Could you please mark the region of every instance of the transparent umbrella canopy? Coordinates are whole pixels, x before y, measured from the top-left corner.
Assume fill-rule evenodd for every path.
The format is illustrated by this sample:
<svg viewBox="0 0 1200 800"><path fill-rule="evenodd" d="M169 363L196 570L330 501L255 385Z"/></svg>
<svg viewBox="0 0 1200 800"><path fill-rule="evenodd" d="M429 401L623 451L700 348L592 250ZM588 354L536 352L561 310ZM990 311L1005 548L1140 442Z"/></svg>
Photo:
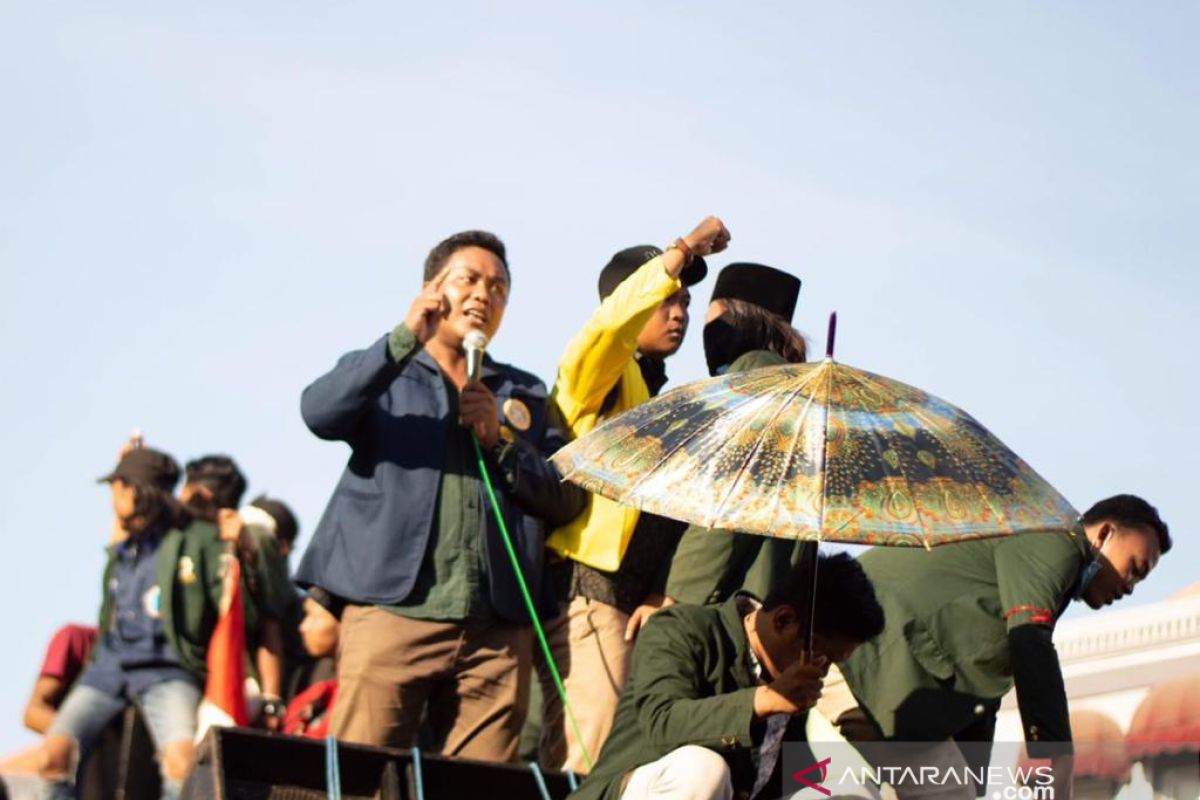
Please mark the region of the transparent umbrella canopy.
<svg viewBox="0 0 1200 800"><path fill-rule="evenodd" d="M1063 496L968 413L915 387L834 361L831 354L824 361L764 368L695 382L674 389L615 418L560 450L552 459L564 477L595 493L652 513L708 527L802 540L927 548L958 541L1031 532L1068 530L1079 516Z"/></svg>

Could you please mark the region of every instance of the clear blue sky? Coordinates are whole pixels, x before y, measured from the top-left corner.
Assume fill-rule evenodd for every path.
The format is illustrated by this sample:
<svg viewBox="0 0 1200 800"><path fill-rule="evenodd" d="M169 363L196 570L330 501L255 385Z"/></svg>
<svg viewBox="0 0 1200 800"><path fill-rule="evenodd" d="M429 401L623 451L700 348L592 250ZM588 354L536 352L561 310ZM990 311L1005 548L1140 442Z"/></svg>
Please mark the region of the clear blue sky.
<svg viewBox="0 0 1200 800"><path fill-rule="evenodd" d="M733 233L732 248L714 263L754 259L789 269L805 280L796 321L821 346L826 313L841 312L840 360L918 385L969 410L1082 508L1108 493L1135 491L1157 503L1179 544L1132 602L1160 599L1197 579L1190 511L1197 447L1196 374L1200 167L1200 80L1195 45L1200 9L1184 2L722 4L678 1L589 4L241 3L6 3L0 11L0 326L5 434L0 509L6 556L0 598L7 644L0 666L0 754L30 740L18 718L47 637L63 621L94 619L109 515L107 491L95 483L132 427L181 459L226 450L241 462L253 486L287 498L310 534L347 455L343 446L318 442L300 423L298 393L345 350L366 345L401 319L418 286L423 254L441 237L469 226L496 230L510 246L515 291L493 354L550 377L565 342L595 304L595 274L614 250L639 242L665 243L709 212L723 216ZM676 383L704 375L698 325L669 369ZM696 289L701 309L712 284Z"/></svg>

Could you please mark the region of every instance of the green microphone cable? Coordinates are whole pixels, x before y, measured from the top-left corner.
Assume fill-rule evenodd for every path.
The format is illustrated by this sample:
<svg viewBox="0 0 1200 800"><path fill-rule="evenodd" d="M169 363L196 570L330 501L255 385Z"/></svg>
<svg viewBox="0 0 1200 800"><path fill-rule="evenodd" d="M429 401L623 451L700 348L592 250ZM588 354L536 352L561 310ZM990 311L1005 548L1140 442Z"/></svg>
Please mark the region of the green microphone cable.
<svg viewBox="0 0 1200 800"><path fill-rule="evenodd" d="M478 467L507 552L513 568L542 652L550 671L570 725L581 750L589 772L593 769L593 762L582 736L558 669L552 654L521 568L482 453L477 439L472 434L472 442L477 459Z"/></svg>

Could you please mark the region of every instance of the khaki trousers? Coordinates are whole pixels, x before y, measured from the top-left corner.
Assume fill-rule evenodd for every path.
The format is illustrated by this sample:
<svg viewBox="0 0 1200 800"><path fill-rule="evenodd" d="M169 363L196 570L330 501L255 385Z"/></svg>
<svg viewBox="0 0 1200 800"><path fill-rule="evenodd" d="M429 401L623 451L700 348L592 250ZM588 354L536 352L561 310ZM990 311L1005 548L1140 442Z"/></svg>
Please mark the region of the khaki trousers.
<svg viewBox="0 0 1200 800"><path fill-rule="evenodd" d="M545 631L579 727L583 742L594 763L611 729L617 706L628 676L632 645L624 639L628 615L604 603L576 596L560 616L546 626ZM589 771L581 747L568 720L548 668L539 653L536 663L543 696L543 716L539 759L544 768L570 770L584 775Z"/></svg>
<svg viewBox="0 0 1200 800"><path fill-rule="evenodd" d="M500 762L515 761L529 696L530 628L497 621L472 620L448 622L408 618L374 606L347 606L342 617L338 656L338 695L331 718L330 733L344 741L403 748L413 747L422 716L426 711L435 741L444 755Z"/></svg>

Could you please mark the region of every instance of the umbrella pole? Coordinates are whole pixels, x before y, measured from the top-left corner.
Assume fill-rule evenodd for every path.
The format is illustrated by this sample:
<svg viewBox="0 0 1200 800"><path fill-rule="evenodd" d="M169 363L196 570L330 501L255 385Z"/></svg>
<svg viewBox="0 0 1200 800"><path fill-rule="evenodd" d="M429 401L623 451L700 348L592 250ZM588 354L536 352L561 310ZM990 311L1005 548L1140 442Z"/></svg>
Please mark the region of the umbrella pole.
<svg viewBox="0 0 1200 800"><path fill-rule="evenodd" d="M805 625L804 637L804 650L807 664L814 660L813 643L817 581L818 543L814 541L803 543L800 563L803 579L801 583L806 589L801 599L801 606L798 610L800 618Z"/></svg>
<svg viewBox="0 0 1200 800"><path fill-rule="evenodd" d="M807 587L807 591L801 601L800 616L806 627L804 634L804 650L806 661L811 664L814 659L813 644L817 582L817 572L819 541L804 542L800 567L803 579L801 586ZM834 355L837 325L837 312L833 311L829 317L826 344L826 361L832 361ZM826 409L826 437L828 437L828 409ZM821 468L823 473L826 467L823 451ZM822 507L822 526L824 521Z"/></svg>

